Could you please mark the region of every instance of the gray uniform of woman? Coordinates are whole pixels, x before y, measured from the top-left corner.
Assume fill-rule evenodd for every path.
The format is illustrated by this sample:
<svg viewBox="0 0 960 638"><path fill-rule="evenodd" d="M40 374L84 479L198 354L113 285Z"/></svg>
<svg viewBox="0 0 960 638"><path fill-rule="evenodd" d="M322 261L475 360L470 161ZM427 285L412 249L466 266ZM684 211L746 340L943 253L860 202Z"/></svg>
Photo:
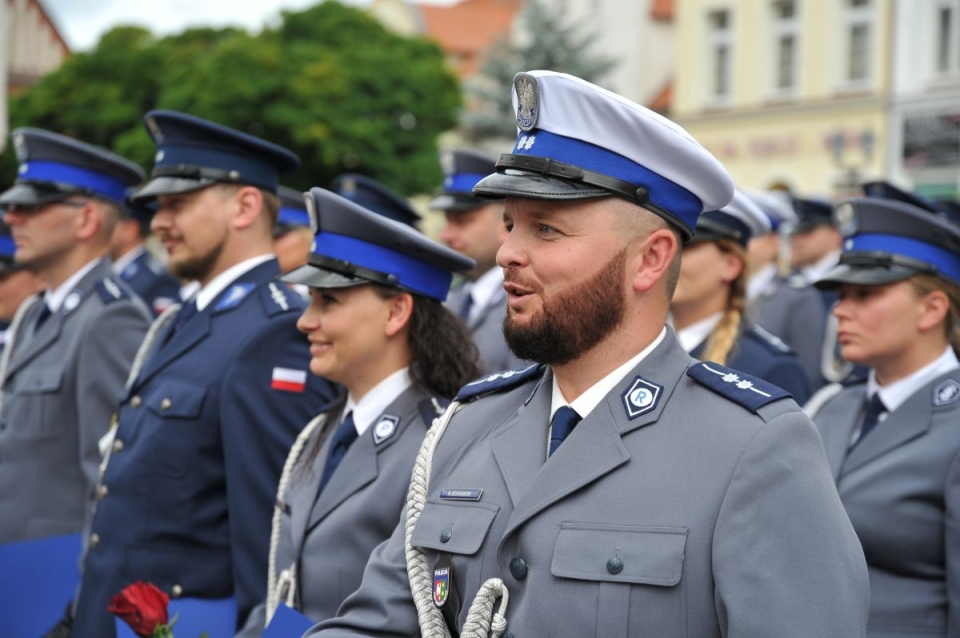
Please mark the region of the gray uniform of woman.
<svg viewBox="0 0 960 638"><path fill-rule="evenodd" d="M942 375L917 390L847 454L854 428L862 421L866 400L865 383L847 388L824 405L815 418L841 498L866 553L871 587L871 610L868 637L960 636L960 575L957 571L960 553L960 368Z"/></svg>
<svg viewBox="0 0 960 638"><path fill-rule="evenodd" d="M334 418L313 430L291 475L289 487L283 499L284 506L275 562L279 571L296 567L297 583L293 596L294 606L306 617L322 619L334 616L341 602L360 585L364 566L372 550L391 534L400 517L414 460L423 438L440 405L422 389L412 386L400 394L366 432L349 449L342 462L343 468L334 474L322 492L319 488L328 456L331 432L339 422L339 410L333 410ZM260 636L265 626L266 604L261 602L252 612L239 636L246 638ZM319 439L323 439L318 454L309 454ZM395 425L377 428L380 423L395 423Z"/></svg>

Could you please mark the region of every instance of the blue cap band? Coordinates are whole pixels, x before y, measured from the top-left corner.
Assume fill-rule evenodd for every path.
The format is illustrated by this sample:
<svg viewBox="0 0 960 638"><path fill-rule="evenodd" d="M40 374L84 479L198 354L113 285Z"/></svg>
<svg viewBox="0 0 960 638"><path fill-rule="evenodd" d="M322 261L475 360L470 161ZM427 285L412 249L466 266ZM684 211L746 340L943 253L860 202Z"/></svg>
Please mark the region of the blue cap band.
<svg viewBox="0 0 960 638"><path fill-rule="evenodd" d="M450 175L445 178L444 189L447 192L468 194L472 195L472 189L477 183L487 176L487 174L459 173L461 174Z"/></svg>
<svg viewBox="0 0 960 638"><path fill-rule="evenodd" d="M312 252L320 256L337 259L384 274L396 276L400 285L408 289L441 301L445 300L452 280L452 273L428 265L404 254L351 237L321 231L315 237Z"/></svg>
<svg viewBox="0 0 960 638"><path fill-rule="evenodd" d="M782 222L782 220L776 217L774 217L764 212L765 216L767 217L770 222L772 231L775 232L777 231Z"/></svg>
<svg viewBox="0 0 960 638"><path fill-rule="evenodd" d="M897 235L877 234L866 233L848 238L844 245L844 253L863 252L883 252L907 257L936 266L941 274L956 282L960 282L960 255L943 248L931 244Z"/></svg>
<svg viewBox="0 0 960 638"><path fill-rule="evenodd" d="M200 147L187 143L180 145L173 142L159 145L155 163L155 169L169 166L184 165L238 172L240 176L239 183L257 186L273 192L277 191L279 181L277 168L249 156L230 151Z"/></svg>
<svg viewBox="0 0 960 638"><path fill-rule="evenodd" d="M310 222L309 215L306 210L288 207L281 207L278 216L278 223L283 225L292 226L297 226L310 227Z"/></svg>
<svg viewBox="0 0 960 638"><path fill-rule="evenodd" d="M16 251L15 243L11 235L0 235L0 257L12 258Z"/></svg>
<svg viewBox="0 0 960 638"><path fill-rule="evenodd" d="M125 201L126 185L122 182L106 175L72 165L51 161L28 161L21 165L18 174L17 180L27 182L31 181L60 183L86 189L100 196L122 205Z"/></svg>

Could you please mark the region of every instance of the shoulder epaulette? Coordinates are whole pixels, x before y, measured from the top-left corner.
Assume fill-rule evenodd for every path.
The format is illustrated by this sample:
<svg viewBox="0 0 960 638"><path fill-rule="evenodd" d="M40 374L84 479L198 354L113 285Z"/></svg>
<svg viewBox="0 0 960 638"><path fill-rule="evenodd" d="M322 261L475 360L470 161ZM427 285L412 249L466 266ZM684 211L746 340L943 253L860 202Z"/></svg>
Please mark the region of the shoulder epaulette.
<svg viewBox="0 0 960 638"><path fill-rule="evenodd" d="M304 307L304 300L287 286L284 282L271 281L265 286L261 286L261 299L267 316L271 316L282 313L293 311L301 311Z"/></svg>
<svg viewBox="0 0 960 638"><path fill-rule="evenodd" d="M765 405L780 399L793 396L784 390L759 378L734 370L713 362L702 362L690 367L687 371L687 375L716 393L729 399L754 412Z"/></svg>
<svg viewBox="0 0 960 638"><path fill-rule="evenodd" d="M217 312L235 307L243 301L256 286L254 283L235 283L228 288L214 308L214 312Z"/></svg>
<svg viewBox="0 0 960 638"><path fill-rule="evenodd" d="M784 354L789 354L794 352L792 348L778 337L774 335L759 325L753 325L751 329L754 334L762 344L770 346L773 349Z"/></svg>
<svg viewBox="0 0 960 638"><path fill-rule="evenodd" d="M419 402L418 407L424 422L429 429L432 426L434 419L439 418L444 412L451 402L448 399L440 397L432 397Z"/></svg>
<svg viewBox="0 0 960 638"><path fill-rule="evenodd" d="M105 277L96 283L95 287L100 297L104 304L108 304L131 296L125 287L119 284L110 277Z"/></svg>
<svg viewBox="0 0 960 638"><path fill-rule="evenodd" d="M803 275L799 274L794 274L788 277L787 282L790 287L796 289L800 289L808 287L809 283Z"/></svg>
<svg viewBox="0 0 960 638"><path fill-rule="evenodd" d="M166 272L164 265L157 259L152 255L148 255L145 261L148 268L151 272L157 276L163 276Z"/></svg>
<svg viewBox="0 0 960 638"><path fill-rule="evenodd" d="M494 373L467 384L458 393L455 400L462 403L473 400L481 396L513 388L539 376L542 371L543 366L536 364L532 364L526 368L518 370L511 370Z"/></svg>

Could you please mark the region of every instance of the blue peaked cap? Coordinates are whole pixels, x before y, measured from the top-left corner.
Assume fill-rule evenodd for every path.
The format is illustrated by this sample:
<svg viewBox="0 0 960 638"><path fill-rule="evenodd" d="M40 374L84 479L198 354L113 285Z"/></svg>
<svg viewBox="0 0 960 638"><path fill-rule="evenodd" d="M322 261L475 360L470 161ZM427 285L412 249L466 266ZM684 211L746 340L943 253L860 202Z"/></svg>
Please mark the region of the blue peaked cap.
<svg viewBox="0 0 960 638"><path fill-rule="evenodd" d="M283 228L306 227L310 227L310 221L306 206L303 199L303 193L295 189L281 185L278 187L278 194L281 204L277 221L277 226Z"/></svg>
<svg viewBox="0 0 960 638"><path fill-rule="evenodd" d="M473 188L484 178L496 172L496 158L482 152L471 149L442 149L439 154L440 163L444 174L444 182L441 194L430 203L430 209L451 212L464 212L488 205L488 201L473 195Z"/></svg>
<svg viewBox="0 0 960 638"><path fill-rule="evenodd" d="M295 171L300 165L299 157L290 150L257 137L196 116L174 111L154 110L144 116L145 127L158 147L150 181L134 195L137 200L163 195L190 192L217 183L251 185L274 193L278 190L279 175Z"/></svg>
<svg viewBox="0 0 960 638"><path fill-rule="evenodd" d="M63 135L35 128L18 128L13 132L12 139L19 162L17 178L13 186L0 195L0 206L37 205L55 202L76 194L95 196L112 202L122 207L125 202L125 190L143 180L143 171L138 165L105 149L85 143Z"/></svg>
<svg viewBox="0 0 960 638"><path fill-rule="evenodd" d="M387 218L327 190L313 187L307 195L306 201L315 237L307 263L283 276L283 281L318 288L340 288L376 283L423 295L441 301L445 301L454 272L470 270L476 266L474 261L430 239L418 231L400 222Z"/></svg>
<svg viewBox="0 0 960 638"><path fill-rule="evenodd" d="M820 289L832 289L844 283L870 285L893 283L923 273L938 275L960 285L960 228L931 211L895 200L870 198L859 198L844 201L837 205L834 213L835 225L844 237L843 252L837 265L815 284Z"/></svg>
<svg viewBox="0 0 960 638"><path fill-rule="evenodd" d="M381 183L364 175L352 173L337 175L331 186L331 191L367 209L386 217L413 227L420 221L421 215L414 210L406 200L398 195Z"/></svg>

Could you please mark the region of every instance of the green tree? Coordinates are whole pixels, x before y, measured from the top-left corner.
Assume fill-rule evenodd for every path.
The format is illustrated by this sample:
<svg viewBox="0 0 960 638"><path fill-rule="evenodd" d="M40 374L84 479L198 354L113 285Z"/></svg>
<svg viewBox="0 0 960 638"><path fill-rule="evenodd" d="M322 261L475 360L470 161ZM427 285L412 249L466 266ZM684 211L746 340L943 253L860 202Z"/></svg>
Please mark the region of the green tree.
<svg viewBox="0 0 960 638"><path fill-rule="evenodd" d="M329 1L301 11L283 11L279 24L254 35L235 29L194 29L158 40L144 30L124 26L105 35L94 51L75 56L10 106L18 115L12 125L33 125L67 133L113 149L150 168L154 148L142 125L142 114L153 108L179 109L257 135L295 150L304 162L300 172L283 180L293 187L327 186L335 175L349 171L365 173L408 195L433 190L442 179L436 156L436 136L456 125L461 92L438 47L427 39L396 36L360 10Z"/></svg>
<svg viewBox="0 0 960 638"><path fill-rule="evenodd" d="M570 22L557 12L552 12L539 0L527 0L519 16L527 37L517 44L501 41L488 51L479 75L466 88L470 108L463 113L461 127L468 137L475 140L494 137L515 137L516 121L511 102L511 89L516 73L533 69L547 69L571 74L591 82L596 82L616 66L616 59L593 53L593 43L599 39L598 34L583 29L582 25Z"/></svg>

